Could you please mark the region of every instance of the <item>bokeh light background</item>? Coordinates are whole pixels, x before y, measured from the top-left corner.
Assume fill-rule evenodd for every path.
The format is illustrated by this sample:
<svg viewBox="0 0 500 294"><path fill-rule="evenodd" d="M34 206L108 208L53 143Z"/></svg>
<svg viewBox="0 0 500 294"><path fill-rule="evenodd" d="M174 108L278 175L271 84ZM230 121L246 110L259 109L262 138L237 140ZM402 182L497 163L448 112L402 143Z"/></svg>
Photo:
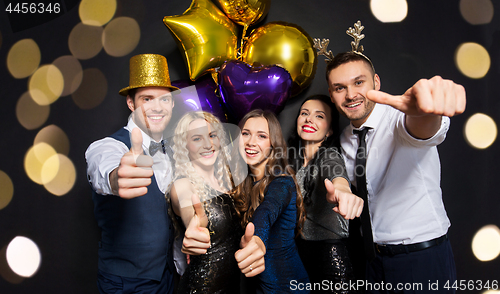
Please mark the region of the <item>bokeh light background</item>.
<svg viewBox="0 0 500 294"><path fill-rule="evenodd" d="M158 53L167 57L172 80L188 79L188 74L177 45L162 21L164 16L182 14L191 4L191 0L142 0L68 0L60 2L62 12L48 22L24 22L21 27L5 10L7 1L0 2L0 97L1 101L0 180L0 293L96 293L97 251L99 232L94 219L90 188L87 182L84 152L90 143L114 132L125 124L129 113L124 98L118 95L118 90L128 85L128 61L131 56L142 53ZM453 119L446 141L439 147L442 169L443 197L452 226L449 231L457 266L458 280L500 281L500 194L497 189L500 161L497 133L500 114L500 2L492 0L452 0L448 1L396 0L346 1L320 0L306 1L272 0L268 16L258 26L271 21L283 21L299 25L313 38L329 38L332 53L350 50L350 39L344 31L359 19L365 27L363 45L381 78L382 90L394 94L401 94L419 79L440 75L465 86L467 93L467 111ZM293 123L285 118L294 117L302 100L309 95L327 92L324 57L319 57L316 76L311 86L289 101L280 116L286 137L293 131ZM467 293L499 293L483 290L467 290Z"/></svg>

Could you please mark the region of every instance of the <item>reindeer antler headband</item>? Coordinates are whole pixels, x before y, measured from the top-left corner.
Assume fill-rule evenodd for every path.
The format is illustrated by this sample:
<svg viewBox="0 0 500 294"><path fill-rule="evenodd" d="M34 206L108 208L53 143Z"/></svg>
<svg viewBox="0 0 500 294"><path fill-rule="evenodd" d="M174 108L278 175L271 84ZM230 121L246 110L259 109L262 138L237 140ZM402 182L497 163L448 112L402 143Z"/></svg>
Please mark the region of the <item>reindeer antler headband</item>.
<svg viewBox="0 0 500 294"><path fill-rule="evenodd" d="M345 32L354 39L351 43L351 52L355 53L361 56L367 60L370 64L372 68L374 68L372 62L367 56L363 54L364 49L362 45L360 45L360 41L366 36L360 32L365 28L361 25L361 21L358 20L354 25L354 28L351 27ZM321 39L315 38L313 47L318 51L317 55L323 55L326 57L325 60L328 63L334 60L334 56L330 50L327 51L327 47L329 43L329 39Z"/></svg>

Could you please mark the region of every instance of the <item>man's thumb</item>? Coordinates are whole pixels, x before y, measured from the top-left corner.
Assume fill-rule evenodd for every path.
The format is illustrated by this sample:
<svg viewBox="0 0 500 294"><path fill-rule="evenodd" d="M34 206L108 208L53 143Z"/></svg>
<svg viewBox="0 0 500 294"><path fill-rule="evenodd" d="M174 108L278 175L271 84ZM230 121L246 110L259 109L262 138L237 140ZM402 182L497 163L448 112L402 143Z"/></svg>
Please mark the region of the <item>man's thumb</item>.
<svg viewBox="0 0 500 294"><path fill-rule="evenodd" d="M371 90L366 93L368 99L376 103L385 104L396 108L399 104L399 97L401 96L394 96L384 92L375 90Z"/></svg>
<svg viewBox="0 0 500 294"><path fill-rule="evenodd" d="M142 134L139 128L134 128L131 133L131 150L134 156L138 156L142 154L143 153L142 144L143 141Z"/></svg>

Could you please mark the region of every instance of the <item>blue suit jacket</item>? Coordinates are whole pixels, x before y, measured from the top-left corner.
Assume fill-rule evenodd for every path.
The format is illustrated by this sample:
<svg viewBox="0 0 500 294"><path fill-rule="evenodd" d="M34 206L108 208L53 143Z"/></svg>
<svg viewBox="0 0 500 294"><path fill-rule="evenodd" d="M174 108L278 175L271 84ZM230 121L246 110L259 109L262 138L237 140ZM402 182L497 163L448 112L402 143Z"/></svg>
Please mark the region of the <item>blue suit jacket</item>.
<svg viewBox="0 0 500 294"><path fill-rule="evenodd" d="M168 206L164 194L159 190L154 174L146 195L130 199L125 199L111 195L101 195L93 191L94 213L102 234L98 254L99 258L98 263L99 270L112 274L125 277L160 280L166 267L172 276L174 272L172 245L174 233L172 224L167 212ZM123 128L110 137L125 143L130 149L130 132Z"/></svg>

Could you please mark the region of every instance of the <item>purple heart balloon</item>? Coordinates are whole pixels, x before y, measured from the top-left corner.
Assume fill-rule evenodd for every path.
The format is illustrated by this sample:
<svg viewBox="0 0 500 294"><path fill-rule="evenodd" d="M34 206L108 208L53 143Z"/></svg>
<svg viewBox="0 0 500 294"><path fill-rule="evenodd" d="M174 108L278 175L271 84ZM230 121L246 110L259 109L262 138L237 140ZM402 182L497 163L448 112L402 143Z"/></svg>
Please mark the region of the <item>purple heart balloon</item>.
<svg viewBox="0 0 500 294"><path fill-rule="evenodd" d="M246 63L239 61L234 60L226 61L221 67L219 73L219 87L222 99L228 110L235 120L239 121L245 114L254 109L261 109L270 110L277 114L283 109L286 101L290 96L291 93L292 79L289 73L283 68L275 65L271 66L251 66Z"/></svg>
<svg viewBox="0 0 500 294"><path fill-rule="evenodd" d="M173 114L174 118L178 118L187 112L192 111L204 110L211 113L223 122L227 122L225 112L220 102L220 98L216 95L217 85L212 79L211 75L205 75L193 82L189 80L182 80L172 81L172 85L179 88L181 91L175 97L175 102Z"/></svg>

